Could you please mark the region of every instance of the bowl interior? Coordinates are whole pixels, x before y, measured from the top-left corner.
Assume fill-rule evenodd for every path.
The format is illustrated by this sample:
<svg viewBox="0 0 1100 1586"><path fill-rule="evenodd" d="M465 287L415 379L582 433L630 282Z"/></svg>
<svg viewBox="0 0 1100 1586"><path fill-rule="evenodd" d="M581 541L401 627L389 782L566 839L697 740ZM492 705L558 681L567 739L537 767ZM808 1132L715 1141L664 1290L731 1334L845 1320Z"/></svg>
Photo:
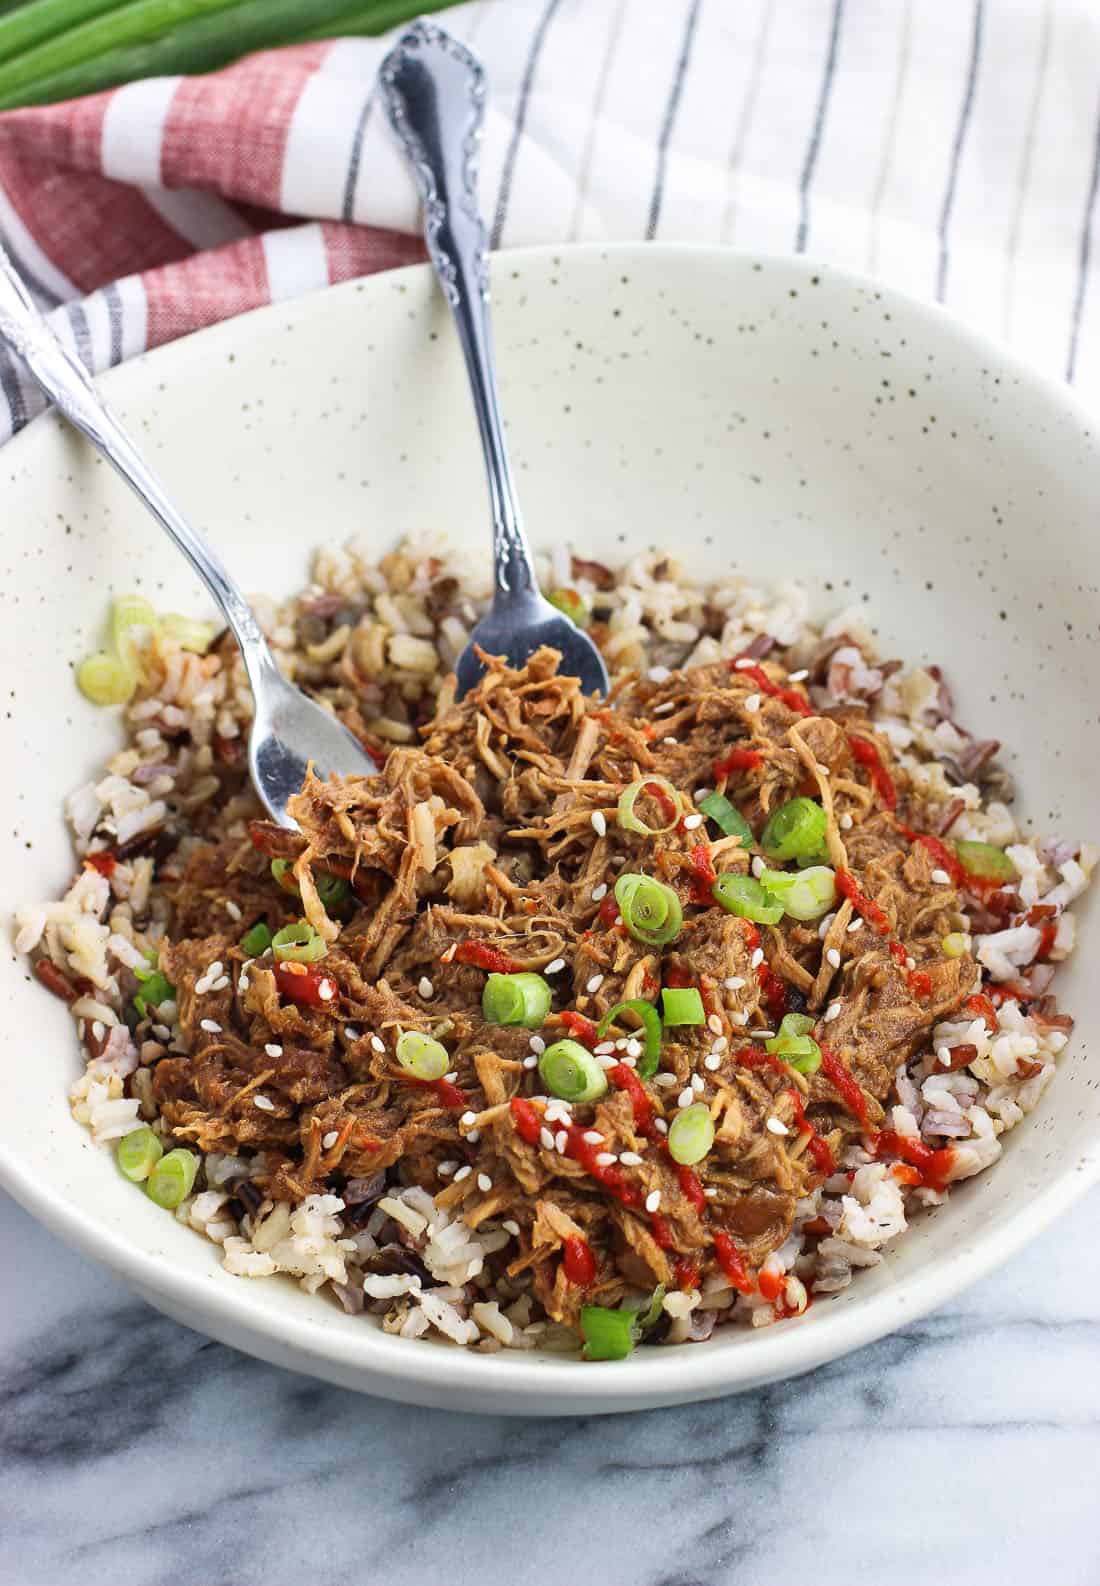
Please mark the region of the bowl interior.
<svg viewBox="0 0 1100 1586"><path fill-rule="evenodd" d="M562 538L607 561L657 546L703 578L734 568L766 584L793 578L808 586L818 612L865 604L886 654L942 664L954 687L960 721L1005 742L1029 827L1083 838L1098 835L1092 775L1100 759L1100 718L1094 692L1100 548L1090 528L1100 477L1090 426L1063 390L1025 372L939 312L802 260L762 259L716 251L629 247L499 255L494 262L494 314L505 410L528 527L537 544ZM1010 1137L1002 1162L914 1225L887 1260L807 1320L599 1369L532 1355L479 1357L392 1340L279 1281L251 1284L224 1275L212 1247L140 1197L69 1115L64 1094L79 1065L69 1019L10 952L1 966L10 1037L0 1110L0 1178L42 1218L182 1319L280 1362L418 1402L541 1411L632 1407L718 1393L802 1369L880 1333L938 1302L1035 1232L1096 1172L1100 1095L1087 1067L1100 1020L1100 994L1086 964L1093 908L1085 904L1082 952L1059 975L1060 1003L1078 1016L1077 1032L1040 1110ZM484 484L460 358L426 266L343 286L206 331L111 374L103 387L177 497L247 589L285 595L305 580L313 546L363 535L382 553L406 532L445 529L457 560L481 555L488 538ZM0 645L6 685L0 806L9 835L8 903L54 896L72 870L61 802L119 743L119 723L76 694L71 666L97 644L110 595L139 588L163 609L205 610L202 587L105 465L52 415L10 444L0 461L0 500L7 525Z"/></svg>

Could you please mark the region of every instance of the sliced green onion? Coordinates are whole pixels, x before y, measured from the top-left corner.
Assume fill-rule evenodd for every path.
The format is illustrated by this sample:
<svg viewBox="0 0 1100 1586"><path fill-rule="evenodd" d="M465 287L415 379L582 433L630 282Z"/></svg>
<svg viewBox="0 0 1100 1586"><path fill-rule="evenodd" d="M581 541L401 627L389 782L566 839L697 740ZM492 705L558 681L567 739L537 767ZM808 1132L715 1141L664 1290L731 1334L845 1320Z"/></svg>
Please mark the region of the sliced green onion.
<svg viewBox="0 0 1100 1586"><path fill-rule="evenodd" d="M131 1132L119 1140L116 1149L116 1159L120 1170L127 1179L134 1183L146 1180L159 1159L163 1156L163 1145L153 1130L146 1126Z"/></svg>
<svg viewBox="0 0 1100 1586"><path fill-rule="evenodd" d="M162 630L176 641L182 649L203 655L209 648L217 632L215 623L194 619L175 613L164 616L161 620Z"/></svg>
<svg viewBox="0 0 1100 1586"><path fill-rule="evenodd" d="M799 921L811 921L819 918L833 908L837 896L834 871L829 866L813 866L795 873L767 870L761 874L760 881L770 895L781 904L785 913Z"/></svg>
<svg viewBox="0 0 1100 1586"><path fill-rule="evenodd" d="M647 945L660 946L669 943L678 935L682 925L682 907L678 896L672 888L646 875L627 873L619 876L615 884L614 895L619 905L623 923L633 937Z"/></svg>
<svg viewBox="0 0 1100 1586"><path fill-rule="evenodd" d="M644 1046L642 1058L638 1062L636 1071L643 1080L651 1078L658 1070L662 1040L661 1020L655 1007L650 1003L640 999L635 999L617 1004L604 1015L597 1028L597 1035L602 1040L624 1012L629 1011L638 1017L644 1028Z"/></svg>
<svg viewBox="0 0 1100 1586"><path fill-rule="evenodd" d="M638 1338L636 1311L629 1309L615 1309L598 1306L583 1306L580 1313L580 1325L585 1344L585 1357L592 1361L625 1359L632 1353Z"/></svg>
<svg viewBox="0 0 1100 1586"><path fill-rule="evenodd" d="M820 1047L809 1035L809 1030L813 1028L815 1021L810 1016L801 1014L787 1014L782 1019L778 1034L765 1042L765 1048L769 1053L781 1057L791 1067L804 1074L812 1074L821 1066L822 1058Z"/></svg>
<svg viewBox="0 0 1100 1586"><path fill-rule="evenodd" d="M963 956L971 949L971 938L969 934L964 932L951 932L942 939L942 949L945 955L951 958L959 958Z"/></svg>
<svg viewBox="0 0 1100 1586"><path fill-rule="evenodd" d="M679 1164L689 1166L696 1164L706 1156L714 1143L715 1129L708 1106L701 1102L689 1106L677 1114L670 1125L667 1138L670 1156Z"/></svg>
<svg viewBox="0 0 1100 1586"><path fill-rule="evenodd" d="M662 1312L666 1289L665 1284L659 1284L655 1289L647 1306L636 1313L636 1328L643 1333L652 1328L658 1321Z"/></svg>
<svg viewBox="0 0 1100 1586"><path fill-rule="evenodd" d="M591 614L588 607L577 591L571 588L560 588L551 592L547 597L550 603L565 615L578 627L583 629L589 626L591 619Z"/></svg>
<svg viewBox="0 0 1100 1586"><path fill-rule="evenodd" d="M113 655L99 653L86 658L77 670L76 679L78 688L92 703L103 706L124 703L130 699L136 686L135 674L125 660Z"/></svg>
<svg viewBox="0 0 1100 1586"><path fill-rule="evenodd" d="M662 993L663 1019L666 1026L700 1025L705 1024L706 1016L701 994L696 988L663 988Z"/></svg>
<svg viewBox="0 0 1100 1586"><path fill-rule="evenodd" d="M624 788L619 799L617 815L618 824L623 829L649 836L664 834L674 829L680 820L683 810L683 803L680 793L667 779L655 775L633 781ZM663 824L655 826L643 822L635 812L635 804L643 793L663 805L666 800L671 805L672 813Z"/></svg>
<svg viewBox="0 0 1100 1586"><path fill-rule="evenodd" d="M725 796L713 791L697 802L697 809L714 821L726 835L740 837L742 845L746 850L754 844L753 832L745 819Z"/></svg>
<svg viewBox="0 0 1100 1586"><path fill-rule="evenodd" d="M306 920L299 920L282 927L274 936L271 943L274 956L278 962L293 961L303 963L312 963L322 958L327 950L325 941Z"/></svg>
<svg viewBox="0 0 1100 1586"><path fill-rule="evenodd" d="M176 989L158 969L146 973L137 968L134 972L141 983L141 989L133 999L134 1007L142 1018L146 1017L162 1003L175 997Z"/></svg>
<svg viewBox="0 0 1100 1586"><path fill-rule="evenodd" d="M417 1031L403 1031L398 1039L395 1050L397 1059L402 1068L419 1080L434 1081L443 1078L451 1068L451 1059L447 1050L440 1042Z"/></svg>
<svg viewBox="0 0 1100 1586"><path fill-rule="evenodd" d="M146 1182L147 1192L152 1200L164 1209L173 1210L190 1194L199 1166L199 1157L192 1152L177 1148L162 1156L153 1167Z"/></svg>
<svg viewBox="0 0 1100 1586"><path fill-rule="evenodd" d="M293 866L291 862L283 858L273 858L270 866L272 878L283 890L299 897L299 889L293 875Z"/></svg>
<svg viewBox="0 0 1100 1586"><path fill-rule="evenodd" d="M779 923L783 915L783 906L769 895L759 881L752 877L730 872L719 876L712 890L715 901L732 914L758 923L771 924Z"/></svg>
<svg viewBox="0 0 1100 1586"><path fill-rule="evenodd" d="M491 973L485 983L482 995L482 1009L485 1020L490 1023L508 1026L522 1026L535 1031L543 1024L549 1011L551 1002L551 986L541 975L533 972L505 973Z"/></svg>
<svg viewBox="0 0 1100 1586"><path fill-rule="evenodd" d="M1016 879L1018 873L1014 864L1002 850L991 844L978 841L956 840L954 845L958 859L967 873L985 879L1006 882Z"/></svg>
<svg viewBox="0 0 1100 1586"><path fill-rule="evenodd" d="M563 1039L546 1048L539 1058L538 1071L548 1090L557 1097L575 1103L593 1102L606 1093L608 1086L607 1076L599 1062L585 1047L570 1039Z"/></svg>
<svg viewBox="0 0 1100 1586"><path fill-rule="evenodd" d="M253 925L249 931L240 939L240 946L250 957L255 958L261 956L272 944L273 934L269 926L265 922L261 921Z"/></svg>
<svg viewBox="0 0 1100 1586"><path fill-rule="evenodd" d="M800 863L811 861L823 853L827 826L825 813L820 804L807 797L798 797L783 805L770 817L761 835L760 846L770 857L780 860L794 860Z"/></svg>
<svg viewBox="0 0 1100 1586"><path fill-rule="evenodd" d="M326 910L333 908L345 901L350 892L350 883L345 879L320 869L314 873L314 883L319 898Z"/></svg>

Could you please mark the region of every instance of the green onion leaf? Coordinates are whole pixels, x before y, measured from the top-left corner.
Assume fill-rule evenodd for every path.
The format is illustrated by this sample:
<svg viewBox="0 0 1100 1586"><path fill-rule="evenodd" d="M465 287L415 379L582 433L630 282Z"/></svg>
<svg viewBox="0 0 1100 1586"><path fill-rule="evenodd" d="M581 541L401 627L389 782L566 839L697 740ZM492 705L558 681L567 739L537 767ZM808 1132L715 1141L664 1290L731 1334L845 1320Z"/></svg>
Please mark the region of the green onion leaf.
<svg viewBox="0 0 1100 1586"><path fill-rule="evenodd" d="M397 1060L403 1069L417 1079L430 1082L443 1078L452 1066L449 1052L440 1042L417 1031L402 1031L395 1048Z"/></svg>
<svg viewBox="0 0 1100 1586"><path fill-rule="evenodd" d="M655 775L633 781L624 788L619 798L617 820L622 829L648 836L664 834L674 829L680 820L683 810L683 803L680 793L667 779ZM635 812L636 801L644 794L660 805L665 818L663 824L651 825L643 821Z"/></svg>
<svg viewBox="0 0 1100 1586"><path fill-rule="evenodd" d="M959 958L965 955L970 949L972 940L969 934L962 932L951 932L942 939L942 949L945 955L950 958Z"/></svg>
<svg viewBox="0 0 1100 1586"><path fill-rule="evenodd" d="M131 1132L119 1140L116 1147L116 1159L120 1170L127 1179L136 1183L146 1180L159 1159L163 1156L163 1147L155 1132L146 1125Z"/></svg>
<svg viewBox="0 0 1100 1586"><path fill-rule="evenodd" d="M273 934L269 926L265 922L261 921L253 925L250 929L240 940L240 945L247 955L253 958L261 956L272 944Z"/></svg>
<svg viewBox="0 0 1100 1586"><path fill-rule="evenodd" d="M821 1066L822 1058L820 1047L807 1033L814 1027L815 1020L807 1015L794 1013L785 1015L781 1022L778 1034L764 1043L768 1052L782 1058L791 1067L806 1075L814 1073Z"/></svg>
<svg viewBox="0 0 1100 1586"><path fill-rule="evenodd" d="M274 936L271 943L274 956L278 962L293 961L303 963L315 962L325 956L327 949L325 941L305 919L290 923L279 930Z"/></svg>
<svg viewBox="0 0 1100 1586"><path fill-rule="evenodd" d="M678 896L672 888L646 875L626 872L615 882L614 895L619 905L624 926L633 937L647 945L660 946L671 942L679 933L682 926L682 907Z"/></svg>
<svg viewBox="0 0 1100 1586"><path fill-rule="evenodd" d="M159 970L148 972L134 970L135 974L141 983L141 990L132 1000L140 1017L146 1018L165 1001L175 998L176 989Z"/></svg>
<svg viewBox="0 0 1100 1586"><path fill-rule="evenodd" d="M834 871L829 866L813 866L795 873L767 870L761 874L760 881L770 895L780 903L785 913L801 922L818 919L834 907L837 896Z"/></svg>
<svg viewBox="0 0 1100 1586"><path fill-rule="evenodd" d="M825 813L820 804L807 797L798 797L783 805L770 817L761 835L760 846L771 858L784 861L793 860L801 864L809 863L824 855L827 824Z"/></svg>
<svg viewBox="0 0 1100 1586"><path fill-rule="evenodd" d="M583 1306L580 1313L580 1325L585 1344L585 1357L592 1361L626 1359L632 1352L638 1337L636 1322L637 1312L630 1309L615 1309L598 1306Z"/></svg>
<svg viewBox="0 0 1100 1586"><path fill-rule="evenodd" d="M156 1204L167 1210L174 1210L191 1192L199 1166L198 1155L183 1149L174 1149L161 1157L154 1165L146 1182L147 1193Z"/></svg>
<svg viewBox="0 0 1100 1586"><path fill-rule="evenodd" d="M284 891L293 894L296 898L300 896L299 889L293 875L293 866L291 862L283 858L273 858L270 866L272 878Z"/></svg>
<svg viewBox="0 0 1100 1586"><path fill-rule="evenodd" d="M553 1095L573 1103L583 1103L596 1100L605 1094L608 1088L607 1076L599 1061L583 1046L571 1039L564 1039L551 1045L539 1057L538 1070L544 1084Z"/></svg>
<svg viewBox="0 0 1100 1586"><path fill-rule="evenodd" d="M709 1108L704 1102L691 1105L678 1113L672 1121L667 1135L669 1152L675 1162L689 1166L699 1163L709 1152L715 1140L715 1129Z"/></svg>
<svg viewBox="0 0 1100 1586"><path fill-rule="evenodd" d="M697 808L716 823L725 835L740 837L742 845L746 850L752 847L754 838L751 828L745 819L725 796L713 791L698 801Z"/></svg>
<svg viewBox="0 0 1100 1586"><path fill-rule="evenodd" d="M570 619L578 628L585 629L590 625L591 614L586 604L577 591L571 588L560 588L551 592L547 597L550 603Z"/></svg>
<svg viewBox="0 0 1100 1586"><path fill-rule="evenodd" d="M99 653L86 658L77 670L76 679L78 688L92 703L103 706L125 703L130 699L136 686L136 676L126 661L114 655Z"/></svg>
<svg viewBox="0 0 1100 1586"><path fill-rule="evenodd" d="M644 1048L642 1057L638 1062L636 1071L641 1079L646 1080L652 1077L658 1070L662 1040L661 1021L656 1009L652 1004L639 998L614 1005L602 1018L597 1029L598 1038L603 1039L622 1014L628 1011L632 1013L641 1021L644 1031Z"/></svg>
<svg viewBox="0 0 1100 1586"><path fill-rule="evenodd" d="M733 873L725 873L719 876L712 890L715 901L732 914L758 923L775 924L781 920L784 907L769 895L759 881L750 876Z"/></svg>
<svg viewBox="0 0 1100 1586"><path fill-rule="evenodd" d="M701 1025L705 1023L706 1016L701 994L696 988L666 988L662 990L663 1019L666 1027L674 1026Z"/></svg>
<svg viewBox="0 0 1100 1586"><path fill-rule="evenodd" d="M318 868L314 873L314 884L320 900L326 910L336 907L345 901L350 893L350 885L347 880Z"/></svg>
<svg viewBox="0 0 1100 1586"><path fill-rule="evenodd" d="M507 1026L522 1026L536 1031L544 1022L551 1005L551 986L541 975L533 972L506 973L491 973L485 983L482 995L483 1016L487 1022Z"/></svg>
<svg viewBox="0 0 1100 1586"><path fill-rule="evenodd" d="M662 1312L666 1289L665 1284L659 1284L655 1289L647 1306L636 1313L636 1329L643 1333L651 1329L658 1321Z"/></svg>
<svg viewBox="0 0 1100 1586"><path fill-rule="evenodd" d="M956 840L954 846L959 861L967 873L988 880L995 880L1003 883L1016 879L1018 873L1014 864L1002 850L989 843L966 840Z"/></svg>
<svg viewBox="0 0 1100 1586"><path fill-rule="evenodd" d="M217 632L214 622L198 620L174 613L165 615L160 621L163 632L174 639L182 649L199 654L204 654L209 648Z"/></svg>

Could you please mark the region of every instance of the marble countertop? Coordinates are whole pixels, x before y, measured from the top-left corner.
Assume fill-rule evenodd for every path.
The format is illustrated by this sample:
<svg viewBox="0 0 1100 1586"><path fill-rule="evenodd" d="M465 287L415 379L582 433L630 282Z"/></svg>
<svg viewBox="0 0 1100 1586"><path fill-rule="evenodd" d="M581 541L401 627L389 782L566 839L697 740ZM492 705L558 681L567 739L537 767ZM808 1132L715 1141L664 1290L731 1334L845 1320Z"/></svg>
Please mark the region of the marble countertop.
<svg viewBox="0 0 1100 1586"><path fill-rule="evenodd" d="M4 1586L343 1586L547 1586L776 1586L929 1585L1004 1586L1047 1579L1059 1586L1094 1586L1100 1578L1100 1532L1095 1523L1100 1427L1100 1266L1094 1254L1100 1191L1095 1191L1049 1234L1004 1269L934 1316L807 1377L723 1401L631 1416L529 1422L409 1409L344 1392L260 1363L171 1323L49 1235L0 1195L0 1245L6 1266L0 1321L0 1583Z"/></svg>

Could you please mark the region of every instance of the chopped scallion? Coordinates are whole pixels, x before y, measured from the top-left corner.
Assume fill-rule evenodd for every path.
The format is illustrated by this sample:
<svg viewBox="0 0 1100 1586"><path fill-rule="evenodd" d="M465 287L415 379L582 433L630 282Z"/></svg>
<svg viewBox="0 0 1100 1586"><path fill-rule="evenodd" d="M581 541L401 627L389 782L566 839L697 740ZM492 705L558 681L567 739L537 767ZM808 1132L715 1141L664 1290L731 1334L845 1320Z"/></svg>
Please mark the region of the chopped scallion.
<svg viewBox="0 0 1100 1586"><path fill-rule="evenodd" d="M314 874L314 884L322 905L328 910L336 907L346 900L350 892L349 882L342 877L334 875L327 871L319 869Z"/></svg>
<svg viewBox="0 0 1100 1586"><path fill-rule="evenodd" d="M682 926L682 908L679 897L672 888L646 875L627 873L619 876L615 884L614 895L619 906L624 926L635 939L652 946L666 945L678 935Z"/></svg>
<svg viewBox="0 0 1100 1586"><path fill-rule="evenodd" d="M719 876L712 890L715 901L732 914L758 923L771 924L779 923L784 913L783 906L768 894L760 882L751 876L734 873L726 873Z"/></svg>
<svg viewBox="0 0 1100 1586"><path fill-rule="evenodd" d="M78 668L76 679L79 689L92 703L103 706L126 703L131 697L136 685L136 676L126 661L115 655L99 653L86 658Z"/></svg>
<svg viewBox="0 0 1100 1586"><path fill-rule="evenodd" d="M395 1050L400 1066L417 1079L430 1082L443 1078L451 1067L451 1059L447 1050L440 1042L417 1031L403 1031L398 1039Z"/></svg>
<svg viewBox="0 0 1100 1586"><path fill-rule="evenodd" d="M135 1183L145 1181L163 1154L163 1147L160 1140L151 1128L144 1126L131 1132L119 1140L116 1147L116 1159L120 1170L126 1178Z"/></svg>
<svg viewBox="0 0 1100 1586"><path fill-rule="evenodd" d="M141 984L140 990L133 999L134 1005L140 1017L145 1018L163 1002L175 998L176 990L159 969L146 972L136 968L134 972Z"/></svg>
<svg viewBox="0 0 1100 1586"><path fill-rule="evenodd" d="M591 614L586 604L577 591L571 588L560 588L552 591L547 597L550 603L565 615L578 627L584 629L590 625Z"/></svg>
<svg viewBox="0 0 1100 1586"><path fill-rule="evenodd" d="M821 805L809 798L802 796L785 803L770 817L761 835L760 846L771 858L783 861L793 860L801 864L807 864L824 856L827 824L825 813Z"/></svg>
<svg viewBox="0 0 1100 1586"><path fill-rule="evenodd" d="M573 1103L583 1103L593 1101L605 1094L608 1088L606 1073L596 1058L581 1043L568 1039L563 1039L546 1048L539 1058L538 1071L548 1090L555 1096Z"/></svg>
<svg viewBox="0 0 1100 1586"><path fill-rule="evenodd" d="M191 1192L199 1166L199 1157L190 1151L177 1148L162 1156L154 1165L146 1181L147 1192L152 1200L164 1209L174 1210Z"/></svg>
<svg viewBox="0 0 1100 1586"><path fill-rule="evenodd" d="M677 789L664 777L651 776L633 781L624 788L619 798L617 820L620 828L647 836L664 834L674 829L679 821L683 810L683 801ZM662 824L654 825L643 821L635 811L636 802L644 795L660 805L664 819Z"/></svg>
<svg viewBox="0 0 1100 1586"><path fill-rule="evenodd" d="M689 1106L677 1114L672 1121L667 1135L669 1152L675 1162L681 1165L691 1166L699 1162L709 1153L715 1138L715 1127L708 1107L703 1101Z"/></svg>
<svg viewBox="0 0 1100 1586"><path fill-rule="evenodd" d="M794 1013L783 1016L778 1034L764 1043L768 1052L781 1058L791 1067L806 1075L816 1072L822 1061L821 1049L808 1033L814 1026L814 1019L807 1015Z"/></svg>
<svg viewBox="0 0 1100 1586"><path fill-rule="evenodd" d="M507 1026L522 1026L536 1031L544 1022L551 1005L551 989L549 983L539 974L532 972L513 973L491 973L485 983L482 995L482 1009L485 1020L490 1023Z"/></svg>
<svg viewBox="0 0 1100 1586"><path fill-rule="evenodd" d="M644 1045L643 1054L637 1065L637 1073L642 1080L651 1078L658 1070L662 1040L661 1021L656 1009L652 1004L640 999L635 999L614 1005L603 1017L598 1026L597 1032L599 1039L605 1037L616 1022L621 1022L621 1015L629 1011L641 1021L644 1031Z"/></svg>
<svg viewBox="0 0 1100 1586"><path fill-rule="evenodd" d="M663 1019L666 1027L676 1026L701 1025L705 1023L706 1016L701 994L696 988L666 988L662 990Z"/></svg>
<svg viewBox="0 0 1100 1586"><path fill-rule="evenodd" d="M993 880L1003 883L1016 879L1018 873L1014 864L1004 851L989 843L966 840L956 840L954 846L959 861L968 874L987 880Z"/></svg>
<svg viewBox="0 0 1100 1586"><path fill-rule="evenodd" d="M837 897L834 871L829 866L813 866L795 873L765 869L760 878L761 884L782 905L784 913L803 922L818 919L834 907Z"/></svg>
<svg viewBox="0 0 1100 1586"><path fill-rule="evenodd" d="M292 922L282 928L273 936L271 944L275 959L280 963L290 961L302 963L315 962L325 956L327 949L325 941L305 919Z"/></svg>
<svg viewBox="0 0 1100 1586"><path fill-rule="evenodd" d="M240 940L240 946L249 957L255 958L261 956L272 944L273 934L266 922L260 921L253 925Z"/></svg>
<svg viewBox="0 0 1100 1586"><path fill-rule="evenodd" d="M745 819L726 796L713 791L698 801L697 808L718 825L725 835L740 837L742 845L747 851L753 845L754 837L751 828Z"/></svg>

